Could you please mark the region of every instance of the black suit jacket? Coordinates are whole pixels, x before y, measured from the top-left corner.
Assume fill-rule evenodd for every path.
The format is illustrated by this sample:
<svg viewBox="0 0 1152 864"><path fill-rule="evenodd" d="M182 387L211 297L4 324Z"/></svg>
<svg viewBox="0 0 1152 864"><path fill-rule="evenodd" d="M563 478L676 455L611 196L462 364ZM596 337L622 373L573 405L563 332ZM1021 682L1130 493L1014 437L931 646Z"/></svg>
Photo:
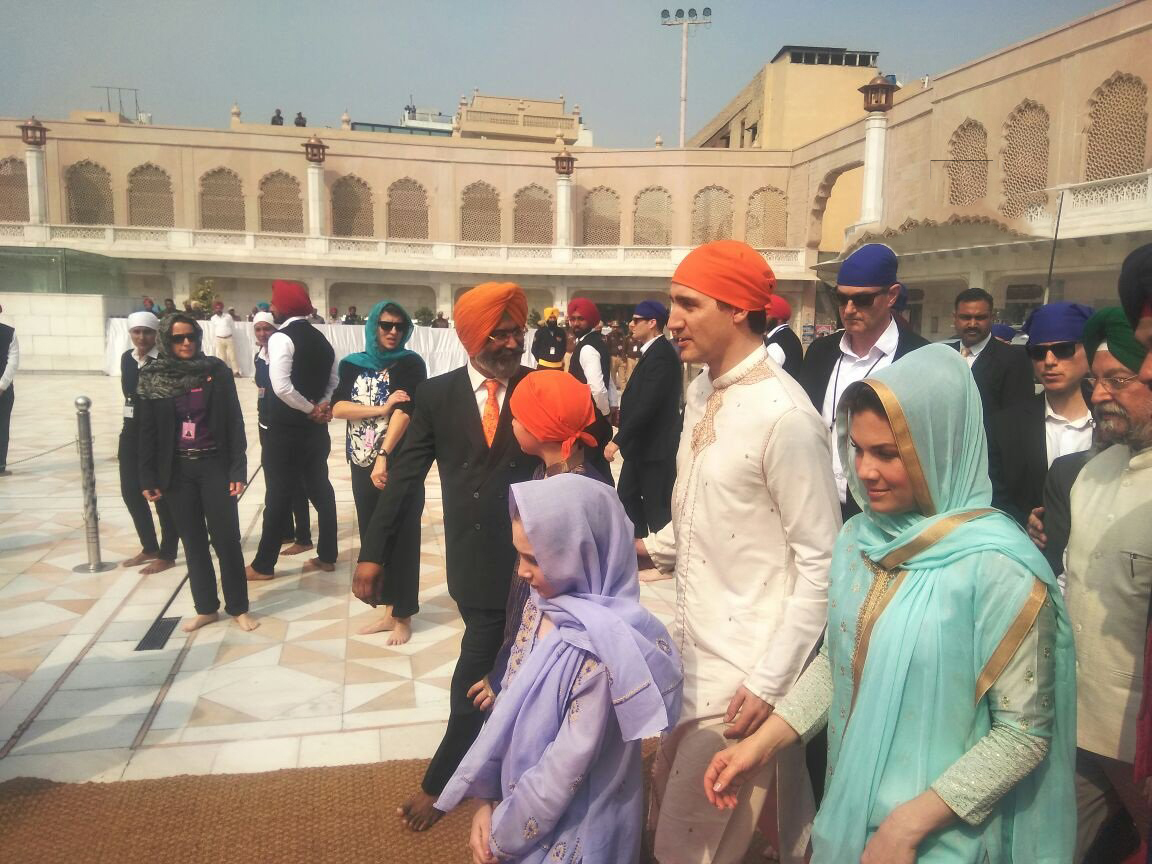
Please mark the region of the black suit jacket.
<svg viewBox="0 0 1152 864"><path fill-rule="evenodd" d="M177 432L177 414L173 399L147 399L137 396L136 417L139 423L139 464L141 488L166 490L171 484L173 463L176 457ZM247 482L246 438L243 416L232 371L221 360L215 360L213 373L205 385L206 407L211 434L229 466L229 482Z"/></svg>
<svg viewBox="0 0 1152 864"><path fill-rule="evenodd" d="M383 563L415 486L422 486L434 461L438 467L442 493L447 579L450 595L459 606L494 610L505 608L516 556L511 540L511 523L508 507L508 492L510 484L530 480L540 460L523 453L511 429L510 398L516 386L530 370L523 366L509 381L492 447L488 447L466 366L429 379L417 387L413 397L415 406L402 449L389 469L388 484L378 500L358 560Z"/></svg>
<svg viewBox="0 0 1152 864"><path fill-rule="evenodd" d="M1072 488L1084 466L1101 451L1095 448L1065 455L1054 460L1048 471L1043 492L1043 505L1045 509L1042 520L1047 541L1042 553L1055 573L1059 576L1064 570L1063 555L1069 541L1072 517L1070 505L1070 496Z"/></svg>
<svg viewBox="0 0 1152 864"><path fill-rule="evenodd" d="M661 336L655 340L638 361L621 396L619 429L614 439L625 459L650 462L674 460L679 442L681 423L679 404L682 379L682 368L677 354L668 339Z"/></svg>
<svg viewBox="0 0 1152 864"><path fill-rule="evenodd" d="M840 345L844 331L840 330L815 340L808 348L797 380L805 390L818 413L822 413L826 393L841 354ZM927 340L910 330L900 326L897 346L894 356L896 361L911 351L929 344Z"/></svg>
<svg viewBox="0 0 1152 864"><path fill-rule="evenodd" d="M989 456L989 472L993 487L993 505L1007 512L1022 525L1026 525L1031 509L1043 505L1043 492L1048 469L1045 429L1045 395L1041 393L996 413L988 424Z"/></svg>
<svg viewBox="0 0 1152 864"><path fill-rule="evenodd" d="M1028 399L1035 394L1033 367L1022 346L1008 345L992 337L971 366L974 380L980 393L986 429L991 417L998 412ZM950 342L951 347L960 350L960 342Z"/></svg>

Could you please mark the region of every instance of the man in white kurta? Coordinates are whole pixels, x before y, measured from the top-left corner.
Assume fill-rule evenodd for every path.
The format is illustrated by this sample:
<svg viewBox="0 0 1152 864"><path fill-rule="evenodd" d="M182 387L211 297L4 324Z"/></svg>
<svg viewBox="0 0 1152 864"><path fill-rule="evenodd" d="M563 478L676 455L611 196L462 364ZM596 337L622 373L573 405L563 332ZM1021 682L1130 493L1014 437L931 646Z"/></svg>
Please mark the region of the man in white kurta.
<svg viewBox="0 0 1152 864"><path fill-rule="evenodd" d="M685 664L683 709L678 727L662 743L655 772L656 858L663 864L702 864L742 860L768 790L778 770L782 861L802 860L813 807L802 751L779 761L746 787L740 805L732 812L709 807L703 792L703 773L714 752L756 729L791 687L818 647L826 619L827 572L840 523L838 495L832 475L827 431L801 387L770 358L762 342L763 310L775 280L762 257L740 242L722 241L695 249L673 276L671 329L680 342L683 359L710 365L688 388L670 525L642 541L655 566L676 580L675 636Z"/></svg>

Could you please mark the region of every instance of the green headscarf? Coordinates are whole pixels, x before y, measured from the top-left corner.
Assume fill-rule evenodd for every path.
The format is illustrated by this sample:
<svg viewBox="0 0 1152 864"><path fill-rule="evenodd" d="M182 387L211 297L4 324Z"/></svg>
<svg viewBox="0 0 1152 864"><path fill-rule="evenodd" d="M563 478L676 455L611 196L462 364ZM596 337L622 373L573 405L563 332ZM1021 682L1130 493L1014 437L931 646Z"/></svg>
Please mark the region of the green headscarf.
<svg viewBox="0 0 1152 864"><path fill-rule="evenodd" d="M137 392L141 398L150 399L173 398L203 386L214 373L219 361L203 353L203 335L199 322L186 314L178 312L161 319L158 332L159 350L158 358L141 369ZM177 358L172 350L172 329L175 323L185 323L193 326L198 352L190 359Z"/></svg>
<svg viewBox="0 0 1152 864"><path fill-rule="evenodd" d="M373 307L365 319L365 350L348 355L342 361L373 371L382 371L403 357L416 353L405 348L414 331L413 323L409 314L398 304L388 300L382 300ZM390 305L398 310L405 323L405 329L402 335L397 350L386 351L380 347L378 336L378 321L385 307Z"/></svg>
<svg viewBox="0 0 1152 864"><path fill-rule="evenodd" d="M1106 342L1108 352L1134 373L1138 372L1147 354L1147 350L1136 340L1132 327L1122 309L1118 307L1102 308L1091 316L1084 326L1083 340L1089 361L1093 361L1097 350Z"/></svg>

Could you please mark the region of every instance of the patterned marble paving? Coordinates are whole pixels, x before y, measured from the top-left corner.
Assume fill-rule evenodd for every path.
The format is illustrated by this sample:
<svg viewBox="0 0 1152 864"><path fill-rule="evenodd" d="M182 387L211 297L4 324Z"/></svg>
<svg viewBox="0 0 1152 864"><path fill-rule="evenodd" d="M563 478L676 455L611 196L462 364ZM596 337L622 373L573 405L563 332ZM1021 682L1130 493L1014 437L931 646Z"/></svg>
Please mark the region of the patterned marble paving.
<svg viewBox="0 0 1152 864"><path fill-rule="evenodd" d="M247 634L224 620L188 636L177 630L162 651L138 652L133 649L185 575L182 557L174 570L146 577L121 567L102 573L72 573L72 567L87 561L77 455L72 445L38 457L75 435L74 397L83 393L92 399L102 560L118 562L138 552L138 541L120 498L115 454L120 421L119 381L101 376L40 373L19 376L9 463L14 474L0 479L0 749L0 778L35 776L68 781L134 779L189 773L228 773L430 756L438 743L448 711L448 688L463 626L445 586L439 481L429 477L422 540L421 608L408 645L388 647L382 634L363 636L355 632L378 614L350 595L356 543L355 513L343 450L343 425L332 423L333 452L328 463L340 514L340 559L332 574L301 573L303 559L281 558L276 580L250 585L252 609L262 626ZM239 505L246 557L251 559L258 541L264 486L260 475ZM253 384L238 381L248 423L250 467L258 465ZM671 615L671 583L644 583L644 601L663 618ZM186 586L177 595L168 615L191 615L191 599Z"/></svg>

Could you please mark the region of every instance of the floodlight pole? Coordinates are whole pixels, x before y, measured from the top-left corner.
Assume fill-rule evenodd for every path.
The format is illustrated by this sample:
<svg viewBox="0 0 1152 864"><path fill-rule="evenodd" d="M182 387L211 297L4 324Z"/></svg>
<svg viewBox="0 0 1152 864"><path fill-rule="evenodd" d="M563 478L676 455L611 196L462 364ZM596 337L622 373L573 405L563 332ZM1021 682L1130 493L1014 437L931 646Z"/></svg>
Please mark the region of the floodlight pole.
<svg viewBox="0 0 1152 864"><path fill-rule="evenodd" d="M681 26L681 68L680 83L679 148L685 147L686 112L687 96L687 65L689 25L711 24L710 14L711 8L704 8L705 16L699 20L695 16L695 9L690 10L691 17L687 18L683 17L683 10L677 10L677 16L673 18L665 9L661 23L668 26Z"/></svg>

